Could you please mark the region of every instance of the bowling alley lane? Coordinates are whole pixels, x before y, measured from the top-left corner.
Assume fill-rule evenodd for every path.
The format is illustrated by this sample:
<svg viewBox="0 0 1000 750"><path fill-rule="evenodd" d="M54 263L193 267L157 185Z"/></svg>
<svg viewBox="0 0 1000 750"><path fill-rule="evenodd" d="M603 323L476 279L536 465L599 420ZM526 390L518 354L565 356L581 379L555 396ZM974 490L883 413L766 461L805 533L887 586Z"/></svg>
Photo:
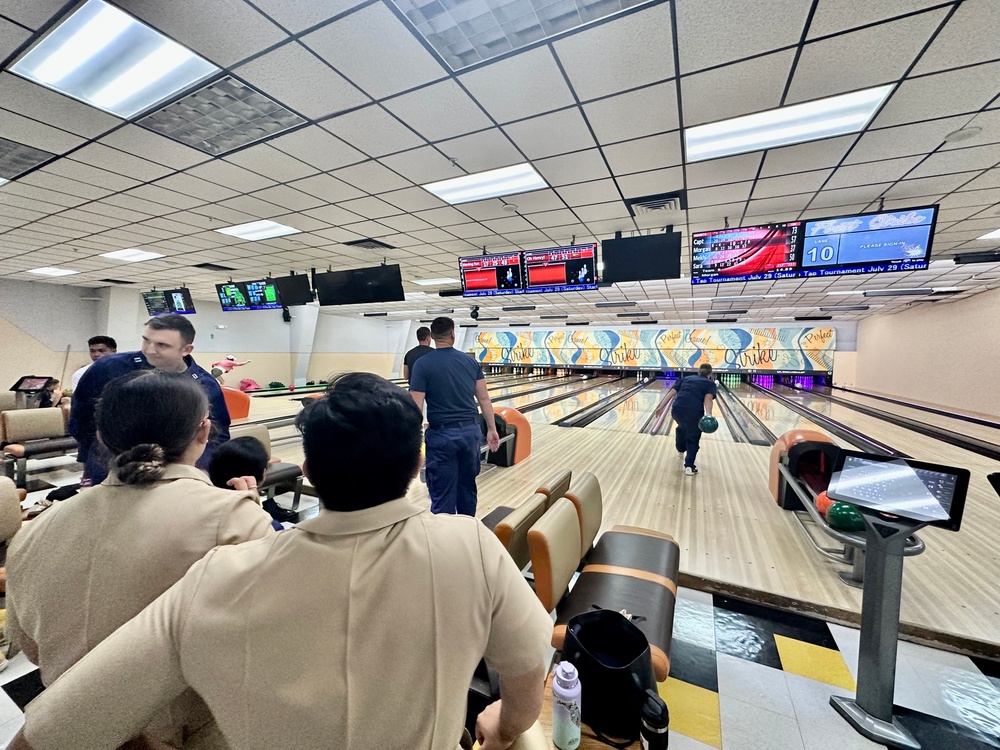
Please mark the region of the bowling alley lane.
<svg viewBox="0 0 1000 750"><path fill-rule="evenodd" d="M675 380L658 380L657 382L639 391L607 413L586 426L590 428L632 432L638 432L651 416Z"/></svg>
<svg viewBox="0 0 1000 750"><path fill-rule="evenodd" d="M499 387L490 386L489 394L493 401L509 396L513 396L531 390L548 386L553 387L582 381L582 375L554 379L546 377L537 377L530 380L515 381L508 383L504 383Z"/></svg>
<svg viewBox="0 0 1000 750"><path fill-rule="evenodd" d="M751 410L775 436L779 436L791 430L802 429L815 430L827 435L836 443L845 447L851 447L844 441L810 420L802 416L787 406L745 383L729 386L730 392ZM808 405L814 410L825 416L830 416L830 403L824 401Z"/></svg>
<svg viewBox="0 0 1000 750"><path fill-rule="evenodd" d="M932 413L918 408L890 402L861 394L836 389L828 390L817 390L821 394L827 392L834 397L861 405L878 409L885 412L917 421L928 425L953 431L974 438L994 443L1000 443L1000 429L976 424L954 417L949 417Z"/></svg>
<svg viewBox="0 0 1000 750"><path fill-rule="evenodd" d="M560 400L541 408L527 412L524 416L532 423L544 423L549 424L584 408L596 405L602 399L612 396L621 390L635 385L635 381L627 379L621 380L606 378L607 383L588 390ZM544 391L523 397L528 403L533 403L548 397ZM575 382L563 390L570 391L582 388L590 381Z"/></svg>

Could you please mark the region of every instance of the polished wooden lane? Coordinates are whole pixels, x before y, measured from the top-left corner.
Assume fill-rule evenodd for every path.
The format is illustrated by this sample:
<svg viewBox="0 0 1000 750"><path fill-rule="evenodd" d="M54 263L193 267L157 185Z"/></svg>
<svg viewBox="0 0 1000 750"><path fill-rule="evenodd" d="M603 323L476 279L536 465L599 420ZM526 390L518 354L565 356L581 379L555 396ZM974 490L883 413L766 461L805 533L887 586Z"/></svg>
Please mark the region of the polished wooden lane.
<svg viewBox="0 0 1000 750"><path fill-rule="evenodd" d="M681 547L681 583L695 588L736 595L845 622L857 623L862 593L843 584L836 574L845 567L822 557L811 548L790 513L780 510L769 494L767 481L769 448L721 441L704 441L698 461L701 472L697 477L685 477L671 438L605 430L566 428L533 424L533 455L513 468L494 468L480 476L480 517L499 505L518 506L555 470L565 468L596 473L604 491L604 530L615 524L642 525L674 535ZM1000 558L994 531L1000 527L1000 501L986 482L984 474L997 469L995 462L841 407L833 416L918 458L968 467L973 473L965 519L959 534L930 529L919 532L927 545L926 553L906 560L902 608L903 634L1000 657L1000 616L996 608ZM300 444L283 445L280 454L284 460L299 461L302 457ZM409 494L416 501L429 503L425 485L414 481Z"/></svg>

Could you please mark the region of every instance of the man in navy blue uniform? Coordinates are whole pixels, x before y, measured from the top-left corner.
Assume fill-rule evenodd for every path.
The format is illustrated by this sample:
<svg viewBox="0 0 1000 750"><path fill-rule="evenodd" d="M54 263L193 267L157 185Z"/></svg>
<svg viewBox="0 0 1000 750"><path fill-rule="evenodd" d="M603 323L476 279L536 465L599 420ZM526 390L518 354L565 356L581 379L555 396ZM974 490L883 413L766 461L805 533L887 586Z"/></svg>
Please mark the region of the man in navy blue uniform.
<svg viewBox="0 0 1000 750"><path fill-rule="evenodd" d="M685 476L695 476L699 471L694 462L700 446L701 431L697 422L705 415L711 416L717 389L715 382L709 377L712 373L712 365L705 363L699 366L698 375L686 377L675 382L672 388L675 392L671 414L675 422L675 444L678 452L684 455Z"/></svg>
<svg viewBox="0 0 1000 750"><path fill-rule="evenodd" d="M411 394L418 407L422 409L426 398L428 427L424 434L426 477L433 513L475 515L477 500L476 478L480 470L482 434L478 418L477 402L488 427L487 440L490 450L495 451L499 448L499 436L495 426L494 412L481 367L471 355L455 350L454 320L440 316L431 323L431 335L437 347L416 361L410 373L409 385Z"/></svg>
<svg viewBox="0 0 1000 750"><path fill-rule="evenodd" d="M219 384L209 373L195 363L191 355L195 333L193 325L183 315L163 314L147 321L142 337L143 342L141 351L125 352L106 356L94 362L84 374L73 394L69 430L79 444L78 459L85 464L83 486L101 483L108 475L107 463L109 455L96 438L95 409L104 387L111 381L135 370L158 369L168 372L183 373L191 377L206 391L210 408L209 417L213 424L212 437L197 466L206 469L216 446L229 439L230 416Z"/></svg>

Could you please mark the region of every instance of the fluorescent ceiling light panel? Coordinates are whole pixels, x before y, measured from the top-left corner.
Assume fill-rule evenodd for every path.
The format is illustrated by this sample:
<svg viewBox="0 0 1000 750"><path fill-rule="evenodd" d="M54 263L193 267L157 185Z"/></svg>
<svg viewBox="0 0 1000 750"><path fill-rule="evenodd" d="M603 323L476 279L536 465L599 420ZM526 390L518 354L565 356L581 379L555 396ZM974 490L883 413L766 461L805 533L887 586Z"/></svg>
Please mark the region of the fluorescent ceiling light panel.
<svg viewBox="0 0 1000 750"><path fill-rule="evenodd" d="M425 279L417 279L412 282L418 285L425 286L443 285L460 282L458 280L450 278L429 278Z"/></svg>
<svg viewBox="0 0 1000 750"><path fill-rule="evenodd" d="M57 277L78 274L78 271L63 268L49 267L41 267L43 268L32 269L27 272L45 276Z"/></svg>
<svg viewBox="0 0 1000 750"><path fill-rule="evenodd" d="M101 0L88 0L11 67L11 71L27 79L118 116L127 119L172 97L220 71L218 67L119 9Z"/></svg>
<svg viewBox="0 0 1000 750"><path fill-rule="evenodd" d="M853 290L849 291L835 291L827 292L827 296L839 296L854 295L865 294L864 290Z"/></svg>
<svg viewBox="0 0 1000 750"><path fill-rule="evenodd" d="M832 137L862 131L894 88L892 84L878 87L767 111L685 129L685 143L688 162L692 162Z"/></svg>
<svg viewBox="0 0 1000 750"><path fill-rule="evenodd" d="M268 220L259 221L213 230L227 235L251 241L257 241L299 233L300 230Z"/></svg>
<svg viewBox="0 0 1000 750"><path fill-rule="evenodd" d="M986 234L977 238L977 240L995 240L1000 239L1000 229L996 230Z"/></svg>
<svg viewBox="0 0 1000 750"><path fill-rule="evenodd" d="M525 163L422 185L424 189L450 204L454 205L497 197L522 193L543 189L549 187L545 181L530 164Z"/></svg>
<svg viewBox="0 0 1000 750"><path fill-rule="evenodd" d="M1 186L7 183L9 181L0 177L0 186Z"/></svg>
<svg viewBox="0 0 1000 750"><path fill-rule="evenodd" d="M126 249L102 254L101 257L128 262L139 262L164 257L163 254L135 249Z"/></svg>

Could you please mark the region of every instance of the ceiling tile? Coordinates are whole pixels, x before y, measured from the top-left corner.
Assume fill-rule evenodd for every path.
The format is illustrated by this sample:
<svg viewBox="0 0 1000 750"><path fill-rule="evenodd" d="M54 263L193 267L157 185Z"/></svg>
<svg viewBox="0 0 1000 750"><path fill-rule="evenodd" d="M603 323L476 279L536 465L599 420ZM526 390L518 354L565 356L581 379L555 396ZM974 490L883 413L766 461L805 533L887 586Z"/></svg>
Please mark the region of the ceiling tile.
<svg viewBox="0 0 1000 750"><path fill-rule="evenodd" d="M595 148L536 161L532 164L546 181L553 186L564 185L609 177L608 168L601 156L601 151Z"/></svg>
<svg viewBox="0 0 1000 750"><path fill-rule="evenodd" d="M878 128L970 112L976 112L996 97L997 92L995 83L1000 77L1000 62L979 65L973 68L944 72L918 78L907 79L899 85L872 124Z"/></svg>
<svg viewBox="0 0 1000 750"><path fill-rule="evenodd" d="M424 140L379 105L373 105L324 121L321 126L369 156L377 157L416 147L423 144Z"/></svg>
<svg viewBox="0 0 1000 750"><path fill-rule="evenodd" d="M303 212L308 216L325 222L330 225L339 226L355 223L364 218L338 206L329 205Z"/></svg>
<svg viewBox="0 0 1000 750"><path fill-rule="evenodd" d="M499 127L437 143L437 147L450 158L455 158L463 168L470 172L486 171L523 162L524 158Z"/></svg>
<svg viewBox="0 0 1000 750"><path fill-rule="evenodd" d="M819 0L808 33L810 39L866 25L940 4L940 0Z"/></svg>
<svg viewBox="0 0 1000 750"><path fill-rule="evenodd" d="M827 188L835 188L894 181L900 179L921 160L920 156L907 157L852 165L844 165L837 169L833 176L827 184Z"/></svg>
<svg viewBox="0 0 1000 750"><path fill-rule="evenodd" d="M380 198L406 211L419 211L427 209L445 208L446 204L435 196L419 187L411 187L381 194Z"/></svg>
<svg viewBox="0 0 1000 750"><path fill-rule="evenodd" d="M532 225L522 217L518 216L510 216L502 219L487 220L482 222L485 227L491 231L498 234L504 234L510 232L524 231L533 229Z"/></svg>
<svg viewBox="0 0 1000 750"><path fill-rule="evenodd" d="M139 184L138 180L123 176L115 172L111 172L68 158L64 158L55 161L42 168L42 171L50 174L59 175L107 189L116 192L126 190Z"/></svg>
<svg viewBox="0 0 1000 750"><path fill-rule="evenodd" d="M997 59L997 40L996 31L1000 26L1000 4L992 0L966 0L957 6L957 10L920 59L914 69L913 74L917 75Z"/></svg>
<svg viewBox="0 0 1000 750"><path fill-rule="evenodd" d="M681 79L685 127L722 120L778 107L794 60L794 50L788 50L685 77Z"/></svg>
<svg viewBox="0 0 1000 750"><path fill-rule="evenodd" d="M992 169L1000 160L1000 144L993 144L952 150L934 153L929 156L906 177L913 178L977 170Z"/></svg>
<svg viewBox="0 0 1000 750"><path fill-rule="evenodd" d="M761 153L751 153L688 164L686 168L687 184L688 189L722 184L737 181L753 180L756 176L761 162Z"/></svg>
<svg viewBox="0 0 1000 750"><path fill-rule="evenodd" d="M333 173L335 177L371 194L386 192L410 186L409 182L380 163L373 161L369 161L339 170Z"/></svg>
<svg viewBox="0 0 1000 750"><path fill-rule="evenodd" d="M626 198L639 198L645 195L658 195L684 189L684 171L679 167L672 167L668 169L657 169L616 178L619 187Z"/></svg>
<svg viewBox="0 0 1000 750"><path fill-rule="evenodd" d="M214 205L203 207L192 212L206 216L212 219L205 228L217 229L220 225L224 226L250 222L259 219L271 219L286 212L285 208L250 195L241 195L220 202ZM222 213L228 208L229 214Z"/></svg>
<svg viewBox="0 0 1000 750"><path fill-rule="evenodd" d="M567 225L574 223L579 219L568 209L559 209L538 213L532 214L527 217L532 224L537 227L542 229Z"/></svg>
<svg viewBox="0 0 1000 750"><path fill-rule="evenodd" d="M0 109L0 132L7 139L52 153L61 154L74 148L85 142L85 138L24 117L4 109Z"/></svg>
<svg viewBox="0 0 1000 750"><path fill-rule="evenodd" d="M605 179L556 188L556 191L571 208L576 206L614 201L621 201L621 197L614 181L610 179Z"/></svg>
<svg viewBox="0 0 1000 750"><path fill-rule="evenodd" d="M444 67L420 43L405 25L382 3L375 3L303 37L301 41L334 65L340 73L371 96L380 99L442 78L445 74Z"/></svg>
<svg viewBox="0 0 1000 750"><path fill-rule="evenodd" d="M205 201L211 202L233 197L238 191L199 178L189 174L175 174L159 180L156 184L167 189Z"/></svg>
<svg viewBox="0 0 1000 750"><path fill-rule="evenodd" d="M281 104L308 118L318 118L368 103L370 99L307 49L297 42L290 42L235 69L233 73Z"/></svg>
<svg viewBox="0 0 1000 750"><path fill-rule="evenodd" d="M760 177L766 177L833 166L839 163L847 150L855 140L857 136L850 135L802 144L767 150Z"/></svg>
<svg viewBox="0 0 1000 750"><path fill-rule="evenodd" d="M399 209L375 197L365 197L340 203L340 207L369 219L380 219L384 217L396 215L400 213Z"/></svg>
<svg viewBox="0 0 1000 750"><path fill-rule="evenodd" d="M416 215L423 220L435 227L447 227L468 222L468 216L464 213L450 206L447 206L418 212ZM506 215L504 212L500 211L500 215ZM495 202L491 201L491 205Z"/></svg>
<svg viewBox="0 0 1000 750"><path fill-rule="evenodd" d="M192 49L221 67L229 67L260 51L283 41L287 35L263 15L242 0L214 0L210 2L195 0L179 0L175 2L149 2L145 0L118 0L118 5L167 35Z"/></svg>
<svg viewBox="0 0 1000 750"><path fill-rule="evenodd" d="M255 197L285 208L292 211L301 211L323 205L324 201L309 194L286 185L277 185L260 191L254 194Z"/></svg>
<svg viewBox="0 0 1000 750"><path fill-rule="evenodd" d="M324 0L320 2L288 2L288 0L253 0L253 4L262 10L276 22L296 34L360 5L364 4L366 0Z"/></svg>
<svg viewBox="0 0 1000 750"><path fill-rule="evenodd" d="M104 188L100 188L78 181L57 176L40 171L36 171L25 176L19 178L18 182L33 185L39 188L90 200L98 199L108 196L112 191ZM52 195L51 200L56 201L56 196Z"/></svg>
<svg viewBox="0 0 1000 750"><path fill-rule="evenodd" d="M383 102L384 106L412 128L429 140L435 141L453 137L490 127L492 123L475 102L452 80L447 80Z"/></svg>
<svg viewBox="0 0 1000 750"><path fill-rule="evenodd" d="M672 81L585 104L583 108L599 143L607 144L678 129L678 117L676 87Z"/></svg>
<svg viewBox="0 0 1000 750"><path fill-rule="evenodd" d="M688 205L692 207L702 207L748 200L753 182L740 182L715 187L703 188L688 191ZM739 211L737 215L742 214L742 205Z"/></svg>
<svg viewBox="0 0 1000 750"><path fill-rule="evenodd" d="M505 59L492 62L468 73L461 75L459 79L472 95L497 122L504 123L551 111L574 103L573 97L547 45L519 53Z"/></svg>
<svg viewBox="0 0 1000 750"><path fill-rule="evenodd" d="M287 182L314 174L320 170L310 164L299 160L265 143L258 145L230 154L225 160L268 177L278 182Z"/></svg>
<svg viewBox="0 0 1000 750"><path fill-rule="evenodd" d="M174 169L183 169L208 160L210 157L202 152L132 124L128 124L99 139L102 144Z"/></svg>
<svg viewBox="0 0 1000 750"><path fill-rule="evenodd" d="M322 170L330 170L366 160L365 155L341 140L317 126L311 125L269 141L270 145L296 158L305 163Z"/></svg>
<svg viewBox="0 0 1000 750"><path fill-rule="evenodd" d="M521 194L511 198L510 203L517 206L518 213L522 215L551 210L564 207L564 202L554 190L540 190Z"/></svg>
<svg viewBox="0 0 1000 750"><path fill-rule="evenodd" d="M188 209L205 204L204 200L170 190L154 184L148 184L139 186L129 191L127 194L179 209Z"/></svg>
<svg viewBox="0 0 1000 750"><path fill-rule="evenodd" d="M602 149L614 174L619 175L681 164L680 136L678 131L629 141L607 146Z"/></svg>
<svg viewBox="0 0 1000 750"><path fill-rule="evenodd" d="M451 178L463 176L465 172L455 166L433 146L425 146L413 150L384 157L378 161L386 166L402 175L415 183L423 184Z"/></svg>
<svg viewBox="0 0 1000 750"><path fill-rule="evenodd" d="M746 217L759 217L767 215L776 214L783 216L790 220L794 218L797 214L806 208L812 197L812 193L802 195L786 195L782 197L759 200L755 199L750 201L746 210Z"/></svg>
<svg viewBox="0 0 1000 750"><path fill-rule="evenodd" d="M92 143L72 153L72 159L119 173L141 181L151 181L170 173L172 169L139 157L109 147L99 143Z"/></svg>
<svg viewBox="0 0 1000 750"><path fill-rule="evenodd" d="M864 162L913 155L922 155L933 151L942 144L947 134L960 128L969 118L965 117L954 117L926 122L868 131L863 135L845 159L845 163Z"/></svg>
<svg viewBox="0 0 1000 750"><path fill-rule="evenodd" d="M498 199L491 199L487 200L472 202L460 205L458 209L460 212L473 219L479 221L503 218L509 215L503 210L504 200Z"/></svg>
<svg viewBox="0 0 1000 750"><path fill-rule="evenodd" d="M906 71L926 42L934 33L947 11L940 9L827 39L809 43L804 47L798 60L785 103L792 104L865 88L898 80ZM838 71L836 76L829 75L832 69Z"/></svg>
<svg viewBox="0 0 1000 750"><path fill-rule="evenodd" d="M27 3L16 0L0 0L0 14L20 24L36 30L47 22L65 7L63 0L37 0Z"/></svg>
<svg viewBox="0 0 1000 750"><path fill-rule="evenodd" d="M216 159L186 170L190 174L196 176L238 192L244 192L262 189L275 184L273 180L221 159Z"/></svg>
<svg viewBox="0 0 1000 750"><path fill-rule="evenodd" d="M328 202L333 203L364 196L364 192L327 174L320 174L290 183L290 186Z"/></svg>
<svg viewBox="0 0 1000 750"><path fill-rule="evenodd" d="M674 75L673 54L673 38L669 4L663 3L609 21L596 26L584 33L573 34L554 43L555 50L578 97L583 101L670 78Z"/></svg>
<svg viewBox="0 0 1000 750"><path fill-rule="evenodd" d="M877 199L886 189L890 187L891 183L880 184L823 191L816 196L810 205L810 210L832 207L844 206L854 204L866 204Z"/></svg>
<svg viewBox="0 0 1000 750"><path fill-rule="evenodd" d="M928 196L934 197L952 192L976 176L974 172L909 179L898 183L889 190L886 195L893 198Z"/></svg>
<svg viewBox="0 0 1000 750"><path fill-rule="evenodd" d="M631 223L631 218L628 210L621 201L582 206L578 206L574 210L576 214L581 220L589 225L592 222L597 222L609 220L622 220L627 224Z"/></svg>
<svg viewBox="0 0 1000 750"><path fill-rule="evenodd" d="M380 222L400 232L408 232L431 228L431 225L417 217L407 214L401 214L393 216L384 216L380 218Z"/></svg>
<svg viewBox="0 0 1000 750"><path fill-rule="evenodd" d="M0 76L0 106L29 118L54 125L63 129L92 139L121 124L122 120L114 116L4 71ZM0 54L11 48L3 45L0 40Z"/></svg>
<svg viewBox="0 0 1000 750"><path fill-rule="evenodd" d="M681 73L687 73L797 44L801 36L810 5L799 0L769 0L763 3L745 3L740 5L740 12L734 13L728 0L680 0L676 5Z"/></svg>
<svg viewBox="0 0 1000 750"><path fill-rule="evenodd" d="M504 126L505 131L525 154L532 160L594 147L596 145L579 110L576 107Z"/></svg>
<svg viewBox="0 0 1000 750"><path fill-rule="evenodd" d="M753 198L758 199L792 195L802 193L813 193L819 189L833 170L826 169L758 180L753 191Z"/></svg>

